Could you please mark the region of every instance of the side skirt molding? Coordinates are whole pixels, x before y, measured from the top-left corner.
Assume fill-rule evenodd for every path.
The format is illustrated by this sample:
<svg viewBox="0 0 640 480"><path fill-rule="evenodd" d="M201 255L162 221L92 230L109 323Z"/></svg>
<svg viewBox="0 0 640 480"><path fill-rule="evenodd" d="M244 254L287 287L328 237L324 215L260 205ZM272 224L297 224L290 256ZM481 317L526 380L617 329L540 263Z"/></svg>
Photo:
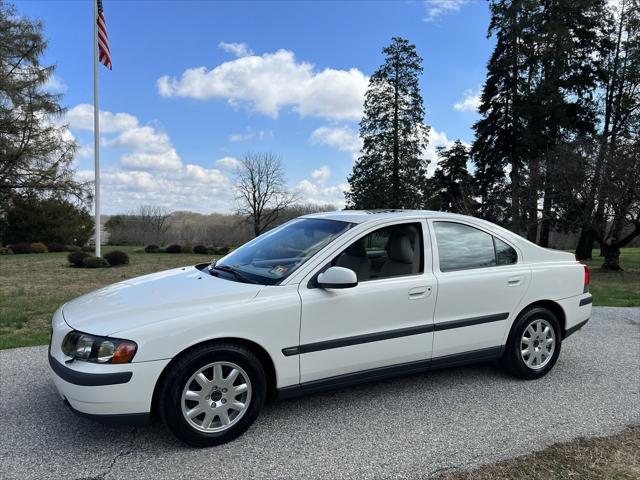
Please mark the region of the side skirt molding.
<svg viewBox="0 0 640 480"><path fill-rule="evenodd" d="M281 388L277 392L278 399L286 399L362 383L418 373L429 370L487 361L496 359L501 357L505 346L499 346L457 354L444 356L426 360L421 360L356 372L308 382Z"/></svg>
<svg viewBox="0 0 640 480"><path fill-rule="evenodd" d="M457 328L461 328L481 324L505 320L509 317L509 313L501 313L456 320L422 325L380 332L377 332L306 344L282 349L283 355L289 356L355 345L427 333Z"/></svg>

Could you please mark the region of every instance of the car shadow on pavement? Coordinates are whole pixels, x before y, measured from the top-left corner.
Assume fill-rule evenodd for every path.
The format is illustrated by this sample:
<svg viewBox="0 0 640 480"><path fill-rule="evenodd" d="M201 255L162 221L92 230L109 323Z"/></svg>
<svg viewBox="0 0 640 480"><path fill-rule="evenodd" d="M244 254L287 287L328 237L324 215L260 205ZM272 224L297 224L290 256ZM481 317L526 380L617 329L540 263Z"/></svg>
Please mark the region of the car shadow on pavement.
<svg viewBox="0 0 640 480"><path fill-rule="evenodd" d="M235 442L264 443L269 436L270 429L281 429L283 424L305 429L305 422L316 422L330 410L340 416L348 416L352 412L371 411L373 406L388 403L389 392L393 392L394 404L411 403L417 398L424 398L428 404L430 392L437 391L440 396L455 397L457 390L467 388L472 384L478 383L478 378L485 377L480 383L505 383L515 381L494 363L488 363L438 370L366 383L286 400L269 400L255 425ZM143 450L149 453L157 453L190 448L177 440L157 418L153 418L149 424L136 426L106 424L78 416L65 407L51 384L49 395L30 400L36 403L43 403L42 407L51 411L47 428L56 431L60 437L57 441L76 438L81 435L84 448L100 450L113 441L125 446L124 451L127 456L133 450Z"/></svg>

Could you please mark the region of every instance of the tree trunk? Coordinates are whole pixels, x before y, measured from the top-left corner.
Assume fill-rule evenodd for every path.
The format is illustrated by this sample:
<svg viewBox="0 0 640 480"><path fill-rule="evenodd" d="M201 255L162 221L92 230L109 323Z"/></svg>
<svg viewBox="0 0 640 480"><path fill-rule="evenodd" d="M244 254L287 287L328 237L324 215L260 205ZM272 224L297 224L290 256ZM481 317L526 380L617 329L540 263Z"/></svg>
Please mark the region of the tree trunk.
<svg viewBox="0 0 640 480"><path fill-rule="evenodd" d="M511 193L512 197L511 210L511 229L515 234L520 234L522 228L520 220L520 178L518 161L514 158L511 163L511 172L510 176L511 182Z"/></svg>
<svg viewBox="0 0 640 480"><path fill-rule="evenodd" d="M596 240L593 229L590 225L588 226L583 226L580 235L576 249L575 254L578 260L583 260L592 259L592 254L593 246Z"/></svg>
<svg viewBox="0 0 640 480"><path fill-rule="evenodd" d="M601 246L604 258L604 262L601 268L605 270L614 271L621 271L622 269L619 262L620 253L620 249L617 244L611 245L604 243Z"/></svg>
<svg viewBox="0 0 640 480"><path fill-rule="evenodd" d="M552 195L551 190L549 179L547 179L547 187L545 188L545 192L543 204L543 208L540 235L539 241L539 245L546 248L549 246L549 241L551 221L551 199Z"/></svg>
<svg viewBox="0 0 640 480"><path fill-rule="evenodd" d="M537 158L530 159L529 173L530 181L528 199L528 214L527 237L528 240L535 243L537 239L538 227L538 197L539 175L539 162Z"/></svg>
<svg viewBox="0 0 640 480"><path fill-rule="evenodd" d="M393 151L393 203L392 208L401 208L404 206L400 204L400 196L399 191L400 187L399 183L399 58L396 57L395 68L394 93L394 108L393 131L394 136Z"/></svg>
<svg viewBox="0 0 640 480"><path fill-rule="evenodd" d="M260 220L259 219L255 219L253 223L255 237L259 236L261 232L260 224Z"/></svg>

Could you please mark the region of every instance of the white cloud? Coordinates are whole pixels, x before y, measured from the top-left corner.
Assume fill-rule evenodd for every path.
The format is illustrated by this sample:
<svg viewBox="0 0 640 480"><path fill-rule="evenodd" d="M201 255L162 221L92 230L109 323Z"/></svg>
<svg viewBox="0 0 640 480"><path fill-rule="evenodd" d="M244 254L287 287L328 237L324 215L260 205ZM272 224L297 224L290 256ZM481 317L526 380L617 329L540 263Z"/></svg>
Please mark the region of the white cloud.
<svg viewBox="0 0 640 480"><path fill-rule="evenodd" d="M101 110L99 114L101 134L118 133L115 137L101 139L104 147L115 147L130 150L130 152L123 154L120 159L122 166L132 169L174 169L182 167L182 162L166 133L158 131L155 127L149 125L141 126L135 116L128 113L114 113ZM67 112L65 119L71 129L93 130L93 106L88 104L78 104ZM79 155L86 154L86 150L79 152Z"/></svg>
<svg viewBox="0 0 640 480"><path fill-rule="evenodd" d="M298 195L302 202L320 205L333 205L337 208L343 208L345 204L344 192L350 187L345 183L340 183L336 185L326 186L325 181L331 176L331 171L329 167L325 165L313 170L310 174L311 178L302 180L295 185L294 190Z"/></svg>
<svg viewBox="0 0 640 480"><path fill-rule="evenodd" d="M59 93L63 93L67 91L68 87L64 81L55 75L51 74L43 86L44 90L55 94Z"/></svg>
<svg viewBox="0 0 640 480"><path fill-rule="evenodd" d="M465 91L462 100L456 102L453 106L454 110L461 111L477 111L480 105L481 98L480 96L480 92L469 89Z"/></svg>
<svg viewBox="0 0 640 480"><path fill-rule="evenodd" d="M456 141L448 139L446 133L437 131L432 127L429 132L429 142L423 158L430 160L427 170L427 174L430 178L436 170L439 160L437 153L437 147L441 147L450 148Z"/></svg>
<svg viewBox="0 0 640 480"><path fill-rule="evenodd" d="M348 190L349 186L345 183L325 187L305 178L297 184L294 189L299 196L302 202L320 205L332 205L339 209L344 208L345 202L344 192Z"/></svg>
<svg viewBox="0 0 640 480"><path fill-rule="evenodd" d="M203 100L217 98L223 98L233 105L243 104L260 113L276 117L281 109L290 107L301 116L321 117L336 120L358 120L362 114L364 96L368 83L368 78L357 69L341 70L327 68L318 72L311 63L296 61L293 51L279 50L273 53L247 56L223 63L209 70L203 66L185 70L179 78L163 76L157 80L158 92L165 97L187 97Z"/></svg>
<svg viewBox="0 0 640 480"><path fill-rule="evenodd" d="M122 165L127 168L133 169L166 170L174 170L182 166L182 162L175 149L172 148L164 152L156 153L151 153L143 151L137 151L123 155L120 159Z"/></svg>
<svg viewBox="0 0 640 480"><path fill-rule="evenodd" d="M149 204L163 206L171 210L189 210L203 213L218 212L231 212L233 205L233 194L229 178L217 169L207 169L199 165L187 164L174 171L160 171L124 170L117 168L106 169L101 172L102 199L104 213L121 213L131 211L136 205ZM93 181L93 170L78 171L78 178L87 181Z"/></svg>
<svg viewBox="0 0 640 480"><path fill-rule="evenodd" d="M324 126L318 128L312 132L310 139L313 144L324 144L338 149L342 151L353 152L351 153L359 152L362 147L362 141L358 134L358 133L347 127L332 127Z"/></svg>
<svg viewBox="0 0 640 480"><path fill-rule="evenodd" d="M255 138L261 140L267 138L273 138L273 130L261 130L255 131L250 127L248 127L245 132L231 134L228 138L230 142L238 142L251 140Z"/></svg>
<svg viewBox="0 0 640 480"><path fill-rule="evenodd" d="M469 2L469 0L426 0L425 2L426 12L425 21L429 22L433 22L443 15L459 11L462 6Z"/></svg>
<svg viewBox="0 0 640 480"><path fill-rule="evenodd" d="M183 162L172 144L169 135L150 125L141 126L137 118L131 114L100 111L101 131L107 134L107 138L101 138L101 145L105 148L117 148L125 150L116 165L106 166L101 172L102 197L105 213L129 212L136 204L151 204L164 206L172 210L189 210L201 212L229 212L233 205L233 190L229 176L220 169L232 167L239 161L231 157L225 157L215 161L216 168L206 168L200 165ZM70 110L71 116L66 118L71 128L91 130L93 126L93 109L91 105L81 104ZM77 173L80 180L93 181L94 170L84 170ZM81 147L80 155L84 148L92 152L90 146Z"/></svg>
<svg viewBox="0 0 640 480"><path fill-rule="evenodd" d="M124 154L120 160L122 165L127 168L134 169L151 169L170 170L180 168L182 164L181 160L175 149L172 145L170 138L166 133L157 131L154 127L148 126L130 128L122 132L116 137L105 142L106 146L123 148L133 150L131 153Z"/></svg>
<svg viewBox="0 0 640 480"><path fill-rule="evenodd" d="M311 177L317 182L321 184L325 182L327 178L331 175L331 171L329 167L325 165L316 169L311 172Z"/></svg>
<svg viewBox="0 0 640 480"><path fill-rule="evenodd" d="M134 128L138 126L138 121L136 117L127 113L114 113L101 110L99 114L100 128L101 133L110 133L124 130ZM71 128L93 131L94 124L93 113L93 105L87 104L79 104L66 112L65 120Z"/></svg>
<svg viewBox="0 0 640 480"><path fill-rule="evenodd" d="M249 56L253 55L253 51L249 48L247 44L243 43L228 43L223 41L218 44L218 47L225 51L230 53L240 58Z"/></svg>
<svg viewBox="0 0 640 480"><path fill-rule="evenodd" d="M111 146L134 149L154 153L161 153L171 148L171 142L168 135L162 132L157 132L155 128L150 126L132 128L124 131L112 140L106 143Z"/></svg>
<svg viewBox="0 0 640 480"><path fill-rule="evenodd" d="M223 157L223 158L216 160L215 163L218 167L229 170L233 170L237 169L240 165L240 161L236 158L232 157Z"/></svg>

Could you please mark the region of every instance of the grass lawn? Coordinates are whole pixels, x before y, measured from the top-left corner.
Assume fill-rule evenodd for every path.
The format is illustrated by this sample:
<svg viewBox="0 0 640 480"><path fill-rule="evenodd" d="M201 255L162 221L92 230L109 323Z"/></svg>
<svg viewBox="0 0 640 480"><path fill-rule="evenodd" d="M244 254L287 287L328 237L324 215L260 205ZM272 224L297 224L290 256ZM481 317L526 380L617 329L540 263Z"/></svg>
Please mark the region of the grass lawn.
<svg viewBox="0 0 640 480"><path fill-rule="evenodd" d="M105 246L102 253L117 249L125 251L130 255L130 265L98 269L73 268L68 265L66 253L27 254L0 256L0 349L43 344L48 343L51 316L60 305L73 298L106 285L134 277L176 267L200 263L211 259L212 255L184 254L146 254L141 247L125 247Z"/></svg>
<svg viewBox="0 0 640 480"><path fill-rule="evenodd" d="M0 349L43 344L48 342L50 321L53 313L61 304L75 297L108 284L145 274L171 268L193 264L209 260L212 256L191 254L148 254L143 252L141 247L104 247L103 253L117 249L126 251L130 255L131 265L101 269L69 268L66 258L67 253L54 253L0 256ZM600 269L602 261L599 257L589 263L591 270L591 290L594 296L594 304L601 306L640 306L640 248L623 249L621 264L625 270L621 272L605 272Z"/></svg>
<svg viewBox="0 0 640 480"><path fill-rule="evenodd" d="M640 426L628 428L618 435L608 437L581 439L553 445L541 451L490 465L486 465L471 471L450 473L439 476L438 480L508 480L544 479L569 480L573 479L586 480L632 480L640 478Z"/></svg>
<svg viewBox="0 0 640 480"><path fill-rule="evenodd" d="M600 268L603 263L603 258L596 256L599 252L596 248L593 252L595 259L585 262L590 266L591 278L590 290L594 298L594 306L618 306L623 307L640 306L640 247L621 249L620 266L624 268L622 272L615 272L605 271Z"/></svg>

